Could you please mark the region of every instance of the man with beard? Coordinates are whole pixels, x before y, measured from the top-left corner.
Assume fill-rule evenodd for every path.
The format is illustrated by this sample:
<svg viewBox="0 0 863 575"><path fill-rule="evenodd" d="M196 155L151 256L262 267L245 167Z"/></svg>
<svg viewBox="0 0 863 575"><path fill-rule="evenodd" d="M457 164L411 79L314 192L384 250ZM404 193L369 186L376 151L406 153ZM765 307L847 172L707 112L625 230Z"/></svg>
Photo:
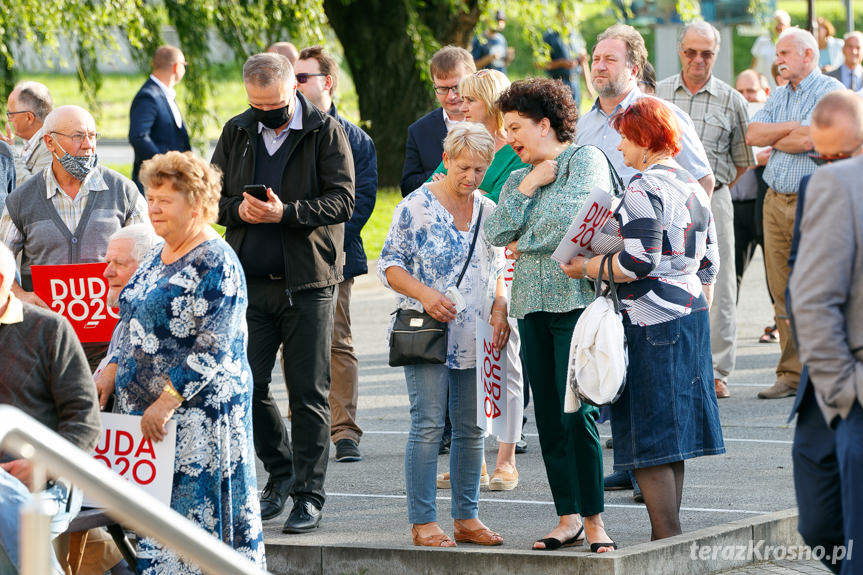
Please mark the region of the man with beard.
<svg viewBox="0 0 863 575"><path fill-rule="evenodd" d="M633 27L622 24L615 24L598 36L598 42L594 50L592 65L592 83L599 96L591 109L579 121L577 126L576 143L580 145L592 144L600 148L606 155L625 184L638 172L634 169L624 165L622 153L616 149L622 138L611 126L608 119L620 110L628 108L637 98L648 97L638 89L640 74L647 60L647 51L643 38ZM681 126L681 152L674 158L697 179L710 197L713 191L715 180L703 146L688 115L673 104L666 103L674 112Z"/></svg>

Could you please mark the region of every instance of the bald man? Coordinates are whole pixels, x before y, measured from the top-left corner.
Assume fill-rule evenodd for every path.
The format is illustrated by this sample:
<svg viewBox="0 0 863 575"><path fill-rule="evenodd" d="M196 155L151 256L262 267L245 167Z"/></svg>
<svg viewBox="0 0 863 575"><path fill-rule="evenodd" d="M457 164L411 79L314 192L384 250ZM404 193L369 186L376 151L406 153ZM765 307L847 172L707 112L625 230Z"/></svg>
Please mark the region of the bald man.
<svg viewBox="0 0 863 575"><path fill-rule="evenodd" d="M96 151L97 132L95 122L90 113L77 106L61 106L46 117L44 128L44 143L53 158L49 169L37 174L15 189L7 198L5 211L0 219L0 241L8 247L15 256L21 255L20 273L22 280L13 284L12 291L20 301L42 307L49 307L32 290L31 266L104 262L109 236L125 225L147 221L147 204L132 182L117 172L97 164ZM92 369L96 366L107 348L105 344L84 344Z"/></svg>
<svg viewBox="0 0 863 575"><path fill-rule="evenodd" d="M140 191L144 191L138 177L141 164L155 155L173 150L184 152L191 149L187 128L176 102L176 93L174 87L185 77L186 63L183 52L174 46L164 45L156 49L153 57L152 74L138 92L133 100L130 110L130 121L128 139L135 153L132 175L133 180Z"/></svg>
<svg viewBox="0 0 863 575"><path fill-rule="evenodd" d="M268 48L267 52L280 54L288 58L293 66L299 58L299 50L290 42L277 42Z"/></svg>

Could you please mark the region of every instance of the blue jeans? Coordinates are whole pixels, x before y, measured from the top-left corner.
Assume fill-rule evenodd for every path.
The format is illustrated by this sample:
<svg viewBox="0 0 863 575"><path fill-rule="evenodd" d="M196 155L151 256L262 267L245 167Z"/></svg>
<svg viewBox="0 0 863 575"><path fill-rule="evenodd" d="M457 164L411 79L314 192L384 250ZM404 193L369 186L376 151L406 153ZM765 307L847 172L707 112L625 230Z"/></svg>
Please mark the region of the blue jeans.
<svg viewBox="0 0 863 575"><path fill-rule="evenodd" d="M17 574L20 566L19 558L20 508L29 500L30 496L25 485L4 470L0 469L0 573L12 575ZM70 495L64 483L55 483L41 494L47 511L51 516L51 540L66 531L70 522L80 511L83 495L79 489L72 489ZM59 564L52 553L53 568L58 572L62 572Z"/></svg>
<svg viewBox="0 0 863 575"><path fill-rule="evenodd" d="M424 364L404 367L410 406L411 423L405 457L405 473L409 521L413 524L422 524L437 521L436 508L436 480L438 452L447 410L447 393L449 397L449 413L453 429L450 456L450 474L452 489L452 518L462 520L476 518L478 514L479 485L483 450L483 431L477 426L476 403L476 369L457 370L441 365Z"/></svg>

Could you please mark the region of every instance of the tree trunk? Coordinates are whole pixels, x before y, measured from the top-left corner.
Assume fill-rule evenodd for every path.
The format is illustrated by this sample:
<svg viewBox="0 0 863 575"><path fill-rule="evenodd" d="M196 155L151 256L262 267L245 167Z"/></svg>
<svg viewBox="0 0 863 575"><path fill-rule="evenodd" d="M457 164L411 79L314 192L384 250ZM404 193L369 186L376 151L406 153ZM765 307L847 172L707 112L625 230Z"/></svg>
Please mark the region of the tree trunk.
<svg viewBox="0 0 863 575"><path fill-rule="evenodd" d="M401 2L381 0L324 0L324 7L330 23L342 45L357 91L361 116L377 149L380 186L398 186L403 166L407 129L410 124L437 105L432 93L430 80L423 79L421 70L428 67L428 62L417 62L414 44L407 34L408 24L407 0ZM461 14L453 14L449 0L430 1L418 15L419 19L442 45L449 43L466 44L478 18L477 0L466 0L473 8Z"/></svg>

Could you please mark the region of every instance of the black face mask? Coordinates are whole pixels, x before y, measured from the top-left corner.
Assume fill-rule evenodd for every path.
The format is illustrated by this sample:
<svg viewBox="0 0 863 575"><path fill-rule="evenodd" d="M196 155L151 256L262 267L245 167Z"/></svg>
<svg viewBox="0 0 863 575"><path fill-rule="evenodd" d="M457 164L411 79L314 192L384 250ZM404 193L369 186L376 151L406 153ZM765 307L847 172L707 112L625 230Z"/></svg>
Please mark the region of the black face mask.
<svg viewBox="0 0 863 575"><path fill-rule="evenodd" d="M254 115L254 119L262 124L266 127L272 129L277 129L284 125L289 121L290 117L288 106L271 110L262 110L251 106Z"/></svg>

